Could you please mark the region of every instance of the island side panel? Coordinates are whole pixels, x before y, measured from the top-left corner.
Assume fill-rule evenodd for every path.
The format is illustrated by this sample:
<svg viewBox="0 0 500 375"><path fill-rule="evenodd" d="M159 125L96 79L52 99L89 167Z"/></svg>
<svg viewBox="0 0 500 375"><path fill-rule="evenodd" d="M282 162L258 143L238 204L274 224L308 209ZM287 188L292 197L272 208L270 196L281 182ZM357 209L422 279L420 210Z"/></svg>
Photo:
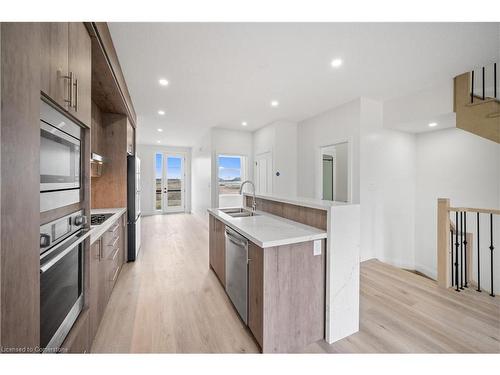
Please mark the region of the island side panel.
<svg viewBox="0 0 500 375"><path fill-rule="evenodd" d="M264 353L279 353L300 351L309 344L324 338L325 315L325 242L323 239L321 255L313 255L313 241L264 249L264 285L263 332L262 349Z"/></svg>
<svg viewBox="0 0 500 375"><path fill-rule="evenodd" d="M326 342L332 343L359 331L359 305L360 271L360 214L359 205L332 206L329 217L329 230L328 235L326 297L327 304L326 309Z"/></svg>

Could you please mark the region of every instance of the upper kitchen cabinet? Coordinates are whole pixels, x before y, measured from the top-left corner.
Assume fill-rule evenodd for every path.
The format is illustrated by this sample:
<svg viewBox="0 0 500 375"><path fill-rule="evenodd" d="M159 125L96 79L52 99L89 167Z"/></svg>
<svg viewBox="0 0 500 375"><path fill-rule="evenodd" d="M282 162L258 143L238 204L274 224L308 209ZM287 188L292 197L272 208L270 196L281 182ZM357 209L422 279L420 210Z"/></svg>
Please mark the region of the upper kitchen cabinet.
<svg viewBox="0 0 500 375"><path fill-rule="evenodd" d="M41 41L42 45L41 52L41 91L66 110L69 108L69 91L68 68L68 35L69 23L53 22L51 23L41 23Z"/></svg>
<svg viewBox="0 0 500 375"><path fill-rule="evenodd" d="M87 126L91 125L91 40L88 31L83 23L54 23L42 23L41 80L41 91L64 109Z"/></svg>
<svg viewBox="0 0 500 375"><path fill-rule="evenodd" d="M70 76L72 73L74 78L73 89L73 104L70 108L70 112L85 124L90 127L91 119L91 40L84 23L69 23L68 61Z"/></svg>

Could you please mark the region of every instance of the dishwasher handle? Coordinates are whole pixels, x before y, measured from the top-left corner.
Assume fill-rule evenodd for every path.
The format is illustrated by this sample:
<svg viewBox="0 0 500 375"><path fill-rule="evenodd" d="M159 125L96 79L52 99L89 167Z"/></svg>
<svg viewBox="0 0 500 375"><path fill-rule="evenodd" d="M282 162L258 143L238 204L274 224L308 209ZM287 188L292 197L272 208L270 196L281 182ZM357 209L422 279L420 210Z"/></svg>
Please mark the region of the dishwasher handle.
<svg viewBox="0 0 500 375"><path fill-rule="evenodd" d="M225 237L236 245L240 247L244 247L247 248L248 246L248 240L244 237L243 237L236 232L228 228L226 228L225 233Z"/></svg>

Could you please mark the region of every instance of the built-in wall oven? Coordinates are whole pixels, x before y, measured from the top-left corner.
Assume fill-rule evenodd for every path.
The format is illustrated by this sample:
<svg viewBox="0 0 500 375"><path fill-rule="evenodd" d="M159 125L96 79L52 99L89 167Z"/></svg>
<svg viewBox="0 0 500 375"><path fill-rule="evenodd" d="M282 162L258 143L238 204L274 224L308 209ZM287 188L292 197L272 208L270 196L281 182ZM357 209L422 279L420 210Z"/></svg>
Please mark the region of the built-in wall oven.
<svg viewBox="0 0 500 375"><path fill-rule="evenodd" d="M40 210L42 212L80 202L81 166L81 127L43 100L41 101L40 122Z"/></svg>
<svg viewBox="0 0 500 375"><path fill-rule="evenodd" d="M86 231L85 226L86 220L82 210L40 226L40 348L45 352L59 352L60 347L83 308L84 302L84 266L83 235Z"/></svg>

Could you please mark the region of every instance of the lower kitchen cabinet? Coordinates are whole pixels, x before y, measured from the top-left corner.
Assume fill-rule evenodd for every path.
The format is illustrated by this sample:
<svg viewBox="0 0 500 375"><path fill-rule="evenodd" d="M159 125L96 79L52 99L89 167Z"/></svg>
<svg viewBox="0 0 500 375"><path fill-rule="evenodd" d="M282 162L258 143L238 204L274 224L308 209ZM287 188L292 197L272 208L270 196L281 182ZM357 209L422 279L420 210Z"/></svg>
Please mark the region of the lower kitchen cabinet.
<svg viewBox="0 0 500 375"><path fill-rule="evenodd" d="M103 249L103 238L101 237L92 244L90 250L90 267L89 276L90 274L89 291L90 329L90 335L92 339L96 333L104 312L107 302L107 297L106 274L107 274L106 263L103 259L102 255Z"/></svg>
<svg viewBox="0 0 500 375"><path fill-rule="evenodd" d="M209 215L209 264L211 268L212 268L222 284L225 286L225 224L211 215Z"/></svg>
<svg viewBox="0 0 500 375"><path fill-rule="evenodd" d="M314 241L300 243L264 248L263 249L249 241L248 292L248 326L264 353L283 353L299 351L312 343L324 338L325 324L325 242L321 240L321 252L314 252Z"/></svg>
<svg viewBox="0 0 500 375"><path fill-rule="evenodd" d="M125 261L126 247L126 214L124 214L98 239L91 245L90 252L90 261L89 303L90 321L89 325L90 339L91 344L101 321L106 307L117 279L122 266Z"/></svg>
<svg viewBox="0 0 500 375"><path fill-rule="evenodd" d="M248 254L249 261L248 262L248 326L261 348L263 347L263 298L264 294L263 283L263 254L263 249L249 241Z"/></svg>

